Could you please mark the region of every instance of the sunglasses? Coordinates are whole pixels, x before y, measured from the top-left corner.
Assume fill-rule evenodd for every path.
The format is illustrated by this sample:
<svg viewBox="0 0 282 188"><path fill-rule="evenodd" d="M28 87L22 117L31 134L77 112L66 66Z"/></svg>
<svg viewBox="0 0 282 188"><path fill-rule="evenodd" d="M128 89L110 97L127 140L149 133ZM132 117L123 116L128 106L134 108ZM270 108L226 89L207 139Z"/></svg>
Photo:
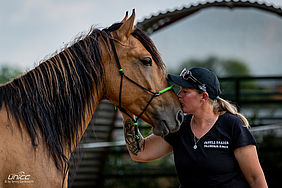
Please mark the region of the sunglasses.
<svg viewBox="0 0 282 188"><path fill-rule="evenodd" d="M180 74L181 77L186 80L190 80L189 79L197 85L200 90L206 92L206 88L205 84L204 84L199 81L193 76L191 71L190 71L185 68L184 68Z"/></svg>

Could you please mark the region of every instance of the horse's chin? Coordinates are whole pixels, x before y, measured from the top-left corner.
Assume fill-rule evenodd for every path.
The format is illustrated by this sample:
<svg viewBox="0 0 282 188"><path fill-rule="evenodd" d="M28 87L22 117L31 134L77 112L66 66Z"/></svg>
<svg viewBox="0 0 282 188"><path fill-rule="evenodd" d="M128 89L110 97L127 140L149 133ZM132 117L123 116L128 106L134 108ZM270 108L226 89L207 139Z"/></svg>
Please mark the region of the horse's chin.
<svg viewBox="0 0 282 188"><path fill-rule="evenodd" d="M152 131L154 135L161 136L163 137L171 133L173 133L177 132L180 128L180 127L184 120L184 115L182 110L180 109L178 110L173 110L173 112L167 113L163 112L157 115L153 116L154 117L152 127L153 127L153 131Z"/></svg>
<svg viewBox="0 0 282 188"><path fill-rule="evenodd" d="M152 129L153 134L158 136L162 136L163 137L169 134L169 133L173 133L179 130L179 126L177 129L170 130L169 125L164 121L160 121L157 125L158 126L154 126Z"/></svg>
<svg viewBox="0 0 282 188"><path fill-rule="evenodd" d="M166 129L162 129L162 130L155 128L153 128L153 131L152 131L154 135L161 136L163 137L169 134L169 131Z"/></svg>

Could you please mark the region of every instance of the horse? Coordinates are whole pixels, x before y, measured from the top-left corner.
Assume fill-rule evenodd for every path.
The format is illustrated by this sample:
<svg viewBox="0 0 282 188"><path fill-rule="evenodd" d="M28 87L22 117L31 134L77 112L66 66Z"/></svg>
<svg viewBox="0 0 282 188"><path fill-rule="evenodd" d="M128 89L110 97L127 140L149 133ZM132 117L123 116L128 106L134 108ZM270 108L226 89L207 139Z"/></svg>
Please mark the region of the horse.
<svg viewBox="0 0 282 188"><path fill-rule="evenodd" d="M119 109L133 118L138 117L152 125L153 134L164 136L171 132L176 132L183 120L183 114L176 94L172 91L166 78L166 68L152 40L141 30L134 26L135 12L128 19L128 12L122 21L102 30L91 28L88 34L78 38L58 52L49 57L42 60L35 68L0 86L0 187L53 187L67 187L68 161L72 152L79 142L91 119L96 107L101 100L107 100L119 107Z"/></svg>

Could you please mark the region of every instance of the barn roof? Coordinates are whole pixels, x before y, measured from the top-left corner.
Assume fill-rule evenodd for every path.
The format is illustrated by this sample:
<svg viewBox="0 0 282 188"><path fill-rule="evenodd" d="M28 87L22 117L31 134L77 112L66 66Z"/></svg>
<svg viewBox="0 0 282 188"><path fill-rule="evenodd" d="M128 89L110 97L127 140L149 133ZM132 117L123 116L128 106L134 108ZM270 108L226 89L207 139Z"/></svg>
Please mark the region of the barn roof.
<svg viewBox="0 0 282 188"><path fill-rule="evenodd" d="M282 16L282 8L276 5L267 2L248 0L211 0L209 1L196 3L194 4L190 4L179 9L171 10L169 10L165 12L161 12L156 15L152 15L150 18L146 18L142 21L138 22L137 25L140 28L148 34L150 34L159 30L160 30L165 27L197 12L203 9L211 7L223 7L232 9L237 8L254 8L273 13L279 15L277 16Z"/></svg>

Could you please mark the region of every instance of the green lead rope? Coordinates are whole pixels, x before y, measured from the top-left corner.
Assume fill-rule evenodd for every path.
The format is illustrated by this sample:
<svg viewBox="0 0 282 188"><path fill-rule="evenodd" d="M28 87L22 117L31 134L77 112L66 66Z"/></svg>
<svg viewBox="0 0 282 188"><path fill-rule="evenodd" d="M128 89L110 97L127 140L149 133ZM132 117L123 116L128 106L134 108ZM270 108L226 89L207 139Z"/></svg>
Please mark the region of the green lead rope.
<svg viewBox="0 0 282 188"><path fill-rule="evenodd" d="M166 92L167 91L173 88L175 86L173 85L170 86L158 92L159 95Z"/></svg>
<svg viewBox="0 0 282 188"><path fill-rule="evenodd" d="M156 93L158 95L160 95L170 90L175 86L173 85L170 86ZM114 109L116 110L120 109L116 106L114 106ZM124 70L121 69L118 71L122 72ZM135 126L135 123L134 124ZM137 123L136 124L137 126Z"/></svg>

